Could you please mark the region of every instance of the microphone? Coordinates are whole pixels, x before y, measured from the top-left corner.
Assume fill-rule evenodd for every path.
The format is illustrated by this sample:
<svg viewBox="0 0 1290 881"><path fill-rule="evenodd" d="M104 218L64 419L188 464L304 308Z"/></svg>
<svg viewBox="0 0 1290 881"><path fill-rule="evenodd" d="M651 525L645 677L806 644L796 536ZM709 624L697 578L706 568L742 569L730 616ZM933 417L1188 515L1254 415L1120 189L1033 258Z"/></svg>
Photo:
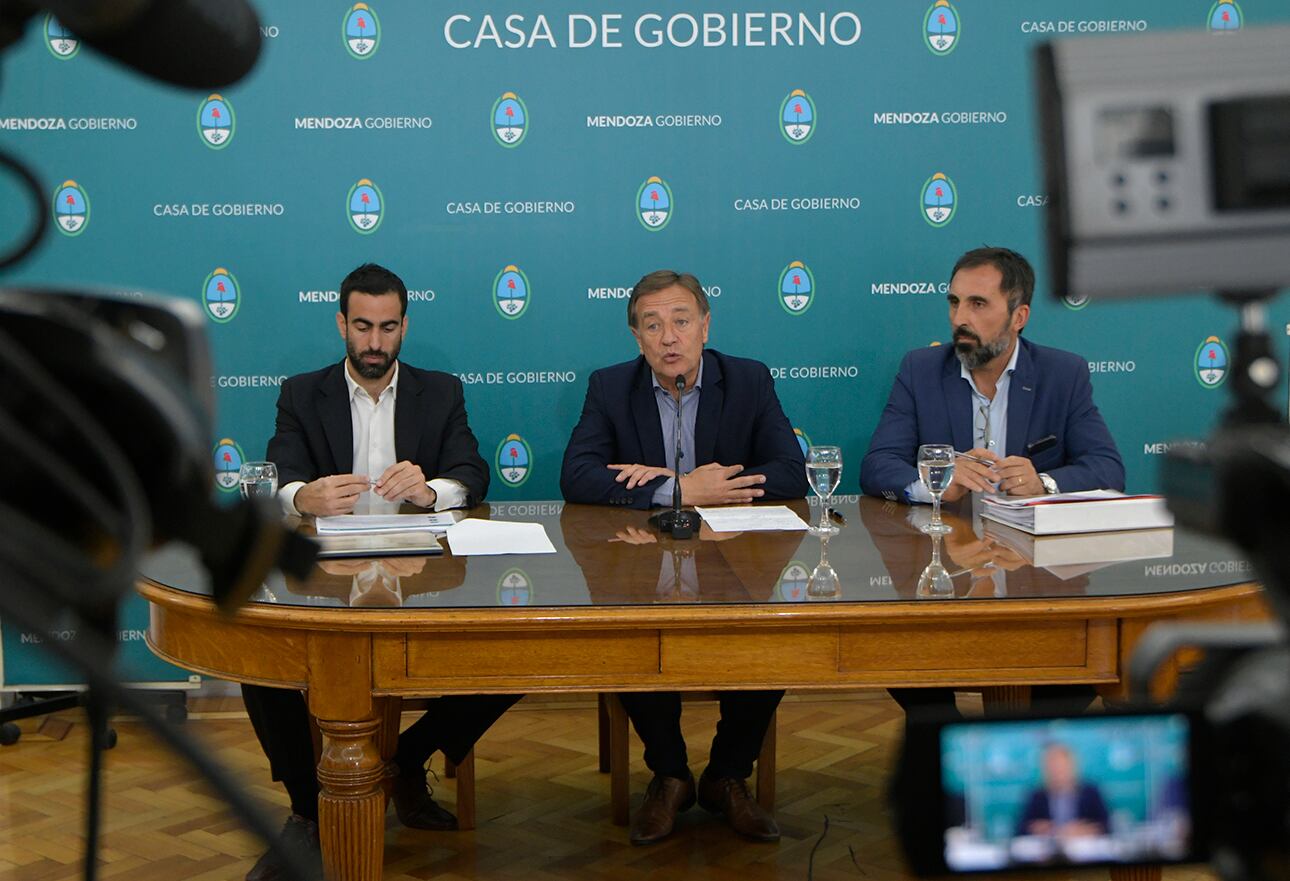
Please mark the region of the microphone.
<svg viewBox="0 0 1290 881"><path fill-rule="evenodd" d="M671 510L654 515L650 519L650 524L661 532L669 533L674 539L690 539L700 526L700 516L694 511L682 511L681 468L681 461L683 457L682 436L682 412L680 400L686 384L684 374L675 377L677 396L675 400L674 439L674 468L673 505Z"/></svg>
<svg viewBox="0 0 1290 881"><path fill-rule="evenodd" d="M686 386L684 374L679 374L675 379L677 394L674 404L676 413L674 429L674 448L675 452L674 463L673 512L679 513L682 505L682 494L680 481L681 473L681 460L683 456L683 449L682 412L680 400Z"/></svg>
<svg viewBox="0 0 1290 881"><path fill-rule="evenodd" d="M253 68L261 49L258 15L245 0L36 0L32 5L46 9L84 43L137 71L164 82L187 88L213 89L237 82Z"/></svg>

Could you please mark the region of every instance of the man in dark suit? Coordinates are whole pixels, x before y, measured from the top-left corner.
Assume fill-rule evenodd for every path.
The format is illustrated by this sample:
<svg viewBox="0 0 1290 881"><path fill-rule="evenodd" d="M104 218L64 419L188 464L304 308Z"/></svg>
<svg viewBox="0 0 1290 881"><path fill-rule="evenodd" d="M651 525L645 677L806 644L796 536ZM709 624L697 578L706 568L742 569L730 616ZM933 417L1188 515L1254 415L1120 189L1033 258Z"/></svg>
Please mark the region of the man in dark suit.
<svg viewBox="0 0 1290 881"><path fill-rule="evenodd" d="M437 510L470 506L484 500L490 477L468 424L461 382L449 374L418 369L397 361L407 326L407 289L397 274L371 263L351 271L341 285L337 328L346 346L346 358L338 364L285 380L280 391L275 436L269 441L267 458L277 464L282 484L280 499L288 513L332 515L385 504L392 511L405 502ZM394 761L399 771L391 791L398 816L405 826L429 829L456 829L456 818L433 801L426 787L425 762L438 749L454 762L462 761L477 739L518 697L514 696L459 696L437 698L425 715L400 735ZM244 685L242 690L249 717L270 763L273 779L286 785L293 812L282 832L284 843L320 866L317 826L319 794L307 706L298 691ZM284 876L284 868L271 852L264 855L247 876L248 881L265 881Z"/></svg>
<svg viewBox="0 0 1290 881"><path fill-rule="evenodd" d="M915 349L906 355L861 467L861 488L868 494L904 501L930 501L920 483L916 465L918 446L932 443L951 444L991 464L958 458L952 483L943 500L953 501L972 491L998 490L1009 495L1032 495L1099 488L1124 489L1124 470L1116 445L1094 403L1087 362L1078 355L1030 343L1021 336L1029 317L1034 285L1034 272L1023 256L1004 248L980 248L964 254L954 266L948 296L953 345Z"/></svg>
<svg viewBox="0 0 1290 881"><path fill-rule="evenodd" d="M983 247L967 252L954 264L948 297L952 345L917 349L906 354L861 466L861 488L867 494L908 502L932 501L919 479L916 462L920 444L950 444L983 461L957 457L952 483L942 498L950 503L972 492L994 491L1019 496L1103 488L1124 490L1124 469L1116 445L1094 403L1087 362L1078 355L1030 343L1020 336L1029 319L1035 272L1022 255L1004 248ZM954 711L953 692L945 689L894 689L891 695L906 709ZM1092 701L1091 688L1048 690L1035 696L1072 705Z"/></svg>
<svg viewBox="0 0 1290 881"><path fill-rule="evenodd" d="M1041 835L1065 838L1105 835L1109 828L1109 814L1103 798L1095 785L1081 781L1076 761L1069 747L1059 743L1052 743L1045 748L1043 756L1043 786L1034 790L1029 797L1018 821L1016 835Z"/></svg>
<svg viewBox="0 0 1290 881"><path fill-rule="evenodd" d="M642 356L592 373L583 410L564 454L560 488L568 502L644 507L671 504L673 482L679 480L684 501L694 505L709 505L804 497L807 488L803 455L774 391L772 377L764 364L705 350L711 316L706 296L695 276L661 269L640 279L628 300L628 324ZM712 812L724 814L736 832L754 840L775 841L780 835L774 819L751 798L745 785L782 691L722 692L721 713L707 768L695 788L680 727L681 705L679 693L623 694L621 700L645 746L645 762L654 775L629 833L634 844L655 843L671 833L677 813L698 802ZM673 474L676 419L681 422L681 475Z"/></svg>

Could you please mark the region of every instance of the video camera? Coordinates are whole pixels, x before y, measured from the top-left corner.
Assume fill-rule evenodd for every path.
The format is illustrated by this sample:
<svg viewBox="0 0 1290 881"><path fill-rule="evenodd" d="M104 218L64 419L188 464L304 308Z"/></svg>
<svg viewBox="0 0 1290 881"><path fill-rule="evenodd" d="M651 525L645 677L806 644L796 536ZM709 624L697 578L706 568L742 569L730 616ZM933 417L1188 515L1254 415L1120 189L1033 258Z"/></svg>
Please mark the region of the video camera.
<svg viewBox="0 0 1290 881"><path fill-rule="evenodd" d="M1236 626L1156 625L1138 646L1128 676L1134 707L1088 716L1025 714L976 720L910 719L891 795L898 829L911 868L919 874L971 873L1052 866L1153 864L1208 861L1226 881L1284 881L1290 874L1290 654L1284 625L1290 622L1290 555L1283 550L1290 525L1290 430L1269 398L1281 375L1266 329L1265 303L1290 275L1290 27L1273 27L1218 34L1193 33L1070 40L1044 44L1036 53L1040 129L1048 195L1047 237L1054 296L1121 297L1207 288L1239 309L1241 327L1232 366L1235 402L1208 443L1172 449L1161 474L1164 492L1180 526L1221 535L1252 561L1282 624ZM1205 658L1164 707L1149 702L1149 685L1158 667L1184 648L1201 649Z"/></svg>
<svg viewBox="0 0 1290 881"><path fill-rule="evenodd" d="M193 546L210 575L214 598L226 612L241 606L274 568L303 579L312 568L317 546L284 527L273 503L216 505L210 447L213 404L205 323L195 304L160 298L134 299L110 292L0 287L0 367L7 381L0 388L0 523L0 613L36 632L76 629L78 639L48 644L89 686L85 703L92 733L87 792L85 879L97 877L102 751L108 744L107 719L118 706L138 716L210 781L255 832L278 848L272 828L251 800L210 755L112 678L118 605L134 586L142 553L173 540ZM37 13L51 14L88 46L138 72L180 87L213 88L237 82L254 66L261 47L257 13L242 0L0 0L0 51L16 41ZM0 260L0 270L18 264L37 248L50 223L36 178L19 159L0 150L0 164L25 191L32 206L29 224ZM292 877L306 878L307 870L295 854L280 854Z"/></svg>

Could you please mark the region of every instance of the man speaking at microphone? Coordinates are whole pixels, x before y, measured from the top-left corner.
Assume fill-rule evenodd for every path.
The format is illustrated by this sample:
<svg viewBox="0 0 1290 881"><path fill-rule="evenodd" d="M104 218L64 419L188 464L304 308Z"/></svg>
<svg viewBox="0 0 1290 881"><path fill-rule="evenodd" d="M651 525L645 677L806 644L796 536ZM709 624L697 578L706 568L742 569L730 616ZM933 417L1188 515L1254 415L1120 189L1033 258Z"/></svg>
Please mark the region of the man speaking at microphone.
<svg viewBox="0 0 1290 881"><path fill-rule="evenodd" d="M591 373L584 408L565 451L560 485L566 501L643 508L672 505L674 482L678 480L685 505L743 504L760 499L803 498L807 491L804 456L775 393L770 372L764 364L705 349L712 317L705 292L695 276L663 269L644 276L632 289L627 308L628 325L641 356ZM780 835L774 819L751 798L745 785L782 691L721 692L721 715L707 768L695 787L680 727L681 706L679 693L622 694L620 698L645 748L645 762L654 775L630 829L634 844L651 844L671 834L676 814L698 802L711 812L723 814L738 833L754 840L775 841ZM680 423L680 451L676 449L677 419ZM673 471L679 453L680 475Z"/></svg>

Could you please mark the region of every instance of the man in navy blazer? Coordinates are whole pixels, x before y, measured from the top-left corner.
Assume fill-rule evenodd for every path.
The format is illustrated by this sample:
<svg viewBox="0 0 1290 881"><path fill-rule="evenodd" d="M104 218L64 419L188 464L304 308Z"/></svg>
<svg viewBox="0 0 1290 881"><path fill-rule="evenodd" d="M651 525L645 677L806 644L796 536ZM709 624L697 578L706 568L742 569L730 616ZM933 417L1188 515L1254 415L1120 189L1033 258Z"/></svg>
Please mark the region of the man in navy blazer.
<svg viewBox="0 0 1290 881"><path fill-rule="evenodd" d="M693 388L697 409L693 422L695 468L682 459L682 498L689 504L748 502L758 498L779 499L803 498L807 490L802 450L776 396L769 370L763 363L706 349L702 351L702 388ZM591 373L584 409L566 448L561 475L561 489L566 500L580 503L621 505L645 510L656 504L671 504L672 472L654 385L655 373L644 355ZM668 448L675 442L669 426L666 441Z"/></svg>
<svg viewBox="0 0 1290 881"><path fill-rule="evenodd" d="M960 458L944 500L953 501L970 491L996 490L1016 496L1101 488L1124 489L1124 469L1116 445L1093 401L1087 362L1078 355L1028 342L1020 336L1029 316L1034 283L1033 270L1023 256L1003 248L981 248L964 254L955 266L948 295L953 345L917 349L906 354L861 466L861 488L865 493L903 501L930 501L920 483L915 460L920 444L948 444L992 463L988 466Z"/></svg>
<svg viewBox="0 0 1290 881"><path fill-rule="evenodd" d="M346 514L357 506L394 509L403 501L434 510L471 506L484 500L490 476L468 424L461 381L449 374L413 368L398 359L407 326L407 289L398 275L374 264L363 264L348 275L341 284L336 325L347 355L340 363L286 380L280 389L275 433L268 445L267 458L277 465L282 486L278 496L287 513L318 515ZM456 829L458 820L429 797L424 764L437 749L456 763L464 759L478 738L519 696L461 695L435 698L429 710L398 737L392 797L400 822L416 829ZM270 764L272 778L285 784L293 810L282 832L282 844L308 860L321 879L321 854L317 829L319 793L307 704L300 691L245 684L241 687L249 718ZM247 881L270 881L287 876L285 866L271 850L248 872Z"/></svg>
<svg viewBox="0 0 1290 881"><path fill-rule="evenodd" d="M1064 838L1105 835L1109 830L1109 812L1097 785L1081 781L1076 760L1070 748L1060 743L1051 743L1045 748L1043 756L1043 786L1037 788L1029 795L1016 825L1016 835L1040 835Z"/></svg>
<svg viewBox="0 0 1290 881"><path fill-rule="evenodd" d="M922 348L906 354L861 466L860 481L864 493L902 501L931 502L931 497L920 482L915 462L920 444L950 444L982 461L957 458L952 482L942 498L950 503L972 492L994 491L1019 496L1103 488L1124 490L1124 469L1116 445L1093 401L1087 361L1074 354L1034 344L1020 337L1029 317L1035 272L1023 256L1009 249L985 247L966 252L955 264L947 297L953 345ZM891 689L892 696L907 710L955 711L951 689ZM1082 709L1093 696L1090 688L1050 686L1035 692L1035 697Z"/></svg>
<svg viewBox="0 0 1290 881"><path fill-rule="evenodd" d="M745 503L760 498L803 498L807 490L803 453L774 391L772 378L765 364L705 350L711 316L706 296L695 276L661 269L640 279L628 300L628 324L642 356L592 373L581 417L565 450L560 488L568 502L616 505L642 509L671 503L674 481L679 479L684 502L695 505ZM633 844L650 844L671 834L676 814L697 802L714 813L723 814L737 833L757 841L776 841L780 833L774 819L750 797L745 784L783 691L740 691L720 693L721 716L707 766L697 785L690 771L680 726L681 702L677 692L619 695L645 747L645 762L654 775L629 831ZM681 427L681 475L674 475L677 418Z"/></svg>

